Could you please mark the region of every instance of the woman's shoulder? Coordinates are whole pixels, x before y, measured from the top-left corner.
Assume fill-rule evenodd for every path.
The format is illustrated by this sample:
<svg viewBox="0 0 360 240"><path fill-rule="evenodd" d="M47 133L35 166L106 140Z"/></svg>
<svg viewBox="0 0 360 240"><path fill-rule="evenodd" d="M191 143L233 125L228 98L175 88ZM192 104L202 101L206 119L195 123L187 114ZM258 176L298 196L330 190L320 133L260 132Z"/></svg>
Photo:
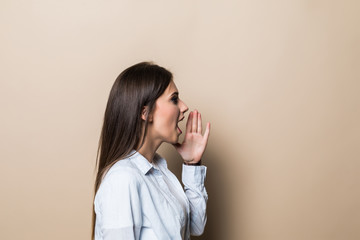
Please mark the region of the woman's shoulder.
<svg viewBox="0 0 360 240"><path fill-rule="evenodd" d="M134 168L129 159L122 159L115 163L108 171L105 175L103 179L95 196L94 203L96 207L99 207L104 201L107 202L111 199L116 200L123 199L129 194L133 194L138 193L141 188L143 181L138 171Z"/></svg>
<svg viewBox="0 0 360 240"><path fill-rule="evenodd" d="M105 175L101 185L133 185L138 185L142 180L141 176L138 170L134 166L131 162L129 158L128 158L117 161L112 167L111 167Z"/></svg>

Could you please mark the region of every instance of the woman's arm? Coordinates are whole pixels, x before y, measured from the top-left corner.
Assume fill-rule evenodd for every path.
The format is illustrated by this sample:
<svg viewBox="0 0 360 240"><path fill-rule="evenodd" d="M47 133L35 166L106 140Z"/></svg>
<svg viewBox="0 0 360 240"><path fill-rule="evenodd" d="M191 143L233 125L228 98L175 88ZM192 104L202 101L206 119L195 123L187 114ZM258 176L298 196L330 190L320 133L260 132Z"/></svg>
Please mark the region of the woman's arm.
<svg viewBox="0 0 360 240"><path fill-rule="evenodd" d="M125 171L115 171L105 178L101 186L98 191L95 202L95 210L97 215L98 227L102 233L102 239L107 240L138 240L140 236L140 232L142 224L142 217L140 199L138 192L138 182L135 175Z"/></svg>
<svg viewBox="0 0 360 240"><path fill-rule="evenodd" d="M190 204L190 231L191 235L200 235L203 233L207 218L206 211L206 207L208 196L204 184L207 168L199 164L206 148L210 132L210 123L207 123L204 135L202 135L202 127L201 114L196 110L190 113L186 125L186 134L183 143L174 144L175 147L184 160L182 176L182 180L185 187L185 192Z"/></svg>
<svg viewBox="0 0 360 240"><path fill-rule="evenodd" d="M207 169L206 166L191 166L183 165L182 177L182 181L185 187L185 193L189 201L190 205L190 234L195 236L199 236L203 233L207 219L206 211L206 207L208 196L204 184Z"/></svg>

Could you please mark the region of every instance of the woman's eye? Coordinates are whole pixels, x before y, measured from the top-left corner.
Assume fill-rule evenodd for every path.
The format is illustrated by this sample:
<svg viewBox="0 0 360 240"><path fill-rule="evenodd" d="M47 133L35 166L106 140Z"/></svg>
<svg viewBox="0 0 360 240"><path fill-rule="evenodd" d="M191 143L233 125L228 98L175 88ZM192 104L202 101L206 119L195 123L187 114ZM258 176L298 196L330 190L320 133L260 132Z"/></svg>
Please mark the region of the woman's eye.
<svg viewBox="0 0 360 240"><path fill-rule="evenodd" d="M170 99L172 100L171 101L176 104L178 103L178 97L174 97Z"/></svg>

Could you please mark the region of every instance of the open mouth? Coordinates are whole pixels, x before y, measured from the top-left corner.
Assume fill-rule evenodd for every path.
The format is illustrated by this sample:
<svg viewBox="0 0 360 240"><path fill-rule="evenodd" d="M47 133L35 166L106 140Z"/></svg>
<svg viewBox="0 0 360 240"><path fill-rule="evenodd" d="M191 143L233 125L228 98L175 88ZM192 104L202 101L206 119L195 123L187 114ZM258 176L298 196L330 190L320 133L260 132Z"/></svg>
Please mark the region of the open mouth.
<svg viewBox="0 0 360 240"><path fill-rule="evenodd" d="M182 133L181 129L177 126L177 129L180 134Z"/></svg>
<svg viewBox="0 0 360 240"><path fill-rule="evenodd" d="M178 123L184 119L184 118L185 117L181 118L178 122L176 126L177 127L177 131L179 132L180 135L182 132L183 131L179 128Z"/></svg>

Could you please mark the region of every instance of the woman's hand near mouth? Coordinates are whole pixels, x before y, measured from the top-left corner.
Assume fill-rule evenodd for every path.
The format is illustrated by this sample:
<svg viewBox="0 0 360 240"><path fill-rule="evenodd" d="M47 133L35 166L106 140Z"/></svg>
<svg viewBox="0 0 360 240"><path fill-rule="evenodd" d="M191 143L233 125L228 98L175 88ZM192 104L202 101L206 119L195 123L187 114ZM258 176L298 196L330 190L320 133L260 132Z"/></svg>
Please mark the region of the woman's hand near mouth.
<svg viewBox="0 0 360 240"><path fill-rule="evenodd" d="M201 159L206 147L208 141L210 130L210 123L207 123L204 135L202 135L202 129L201 114L196 110L192 111L194 112L190 112L186 125L186 131L183 143L177 143L173 145L179 153L185 162L193 164L198 163Z"/></svg>

